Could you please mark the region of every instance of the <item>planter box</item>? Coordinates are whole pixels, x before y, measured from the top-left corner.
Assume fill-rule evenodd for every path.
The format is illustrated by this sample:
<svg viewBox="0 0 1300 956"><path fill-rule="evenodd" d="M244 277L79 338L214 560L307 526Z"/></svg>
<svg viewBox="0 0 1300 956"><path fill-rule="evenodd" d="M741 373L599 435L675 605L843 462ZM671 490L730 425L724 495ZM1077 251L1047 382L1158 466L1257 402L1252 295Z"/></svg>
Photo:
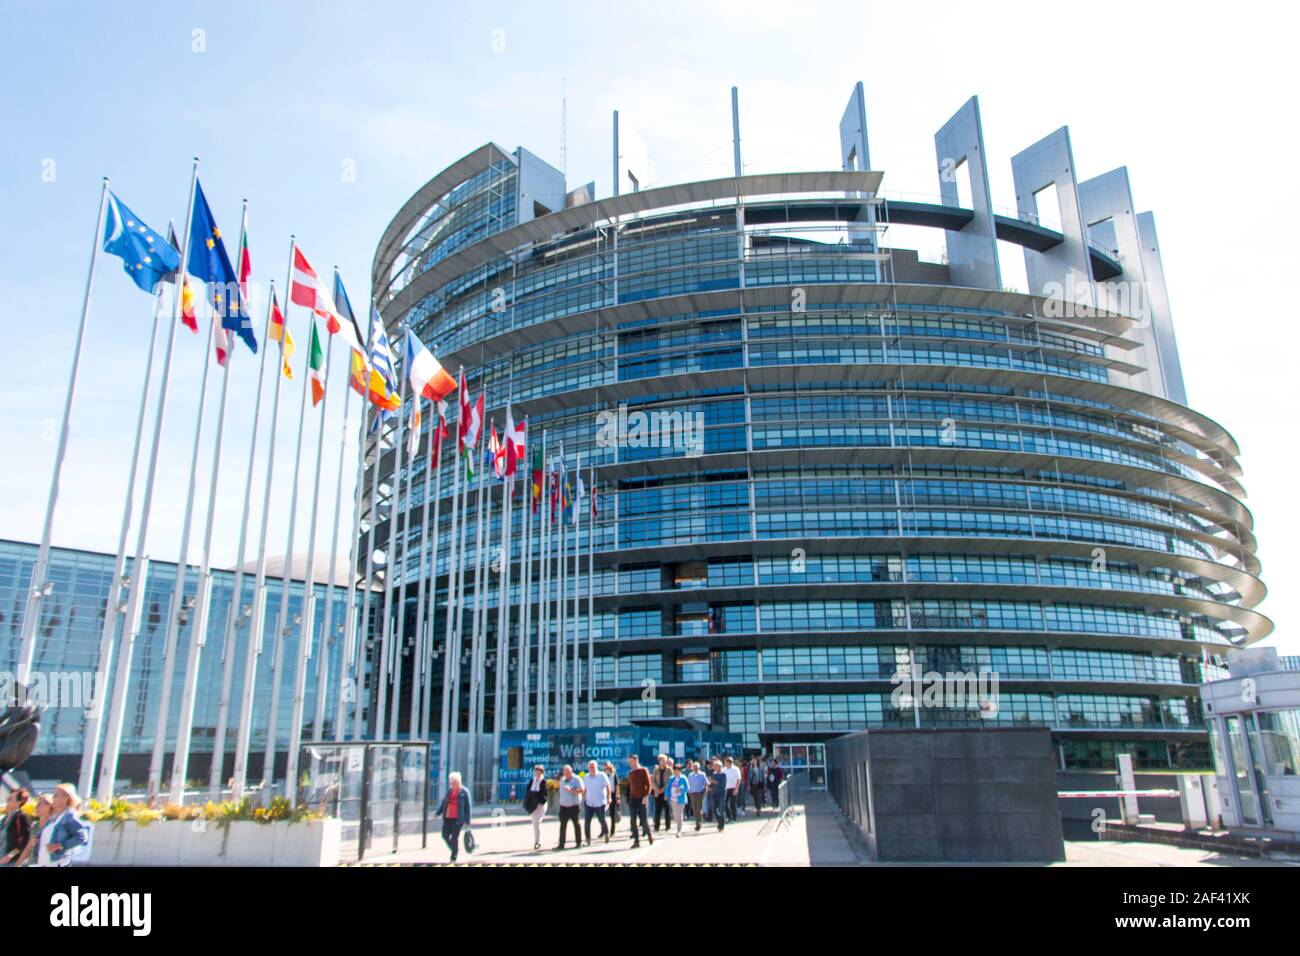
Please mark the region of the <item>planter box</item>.
<svg viewBox="0 0 1300 956"><path fill-rule="evenodd" d="M262 824L244 821L231 823L225 828L212 821L197 829L192 821L158 821L147 824L128 822L118 825L105 821L94 826L93 850L89 858L77 863L106 866L250 866L305 867L334 866L338 864L342 822L336 818L322 821Z"/></svg>

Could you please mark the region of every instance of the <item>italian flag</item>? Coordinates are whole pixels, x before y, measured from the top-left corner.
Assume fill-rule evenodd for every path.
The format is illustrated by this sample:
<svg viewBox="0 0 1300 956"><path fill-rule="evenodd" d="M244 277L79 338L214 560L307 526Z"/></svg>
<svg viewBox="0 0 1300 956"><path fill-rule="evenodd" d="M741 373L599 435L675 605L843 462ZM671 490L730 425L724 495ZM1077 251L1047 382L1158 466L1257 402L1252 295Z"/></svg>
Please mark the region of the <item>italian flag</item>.
<svg viewBox="0 0 1300 956"><path fill-rule="evenodd" d="M324 364L324 352L321 345L317 322L313 319L311 323L311 329L308 359L309 378L311 386L313 407L322 401L325 391Z"/></svg>

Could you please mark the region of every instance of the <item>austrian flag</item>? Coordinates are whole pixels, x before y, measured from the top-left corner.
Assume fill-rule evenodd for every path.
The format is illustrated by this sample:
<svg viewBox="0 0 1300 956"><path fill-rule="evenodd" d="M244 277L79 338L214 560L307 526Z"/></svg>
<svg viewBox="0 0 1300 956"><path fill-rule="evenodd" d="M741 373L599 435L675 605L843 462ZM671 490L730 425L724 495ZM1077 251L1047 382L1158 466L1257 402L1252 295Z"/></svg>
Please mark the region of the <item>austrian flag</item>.
<svg viewBox="0 0 1300 956"><path fill-rule="evenodd" d="M290 300L294 303L312 310L316 316L324 319L330 335L341 335L344 341L354 350L364 353L365 349L357 336L354 324L342 318L332 298L301 250L295 246L290 293Z"/></svg>

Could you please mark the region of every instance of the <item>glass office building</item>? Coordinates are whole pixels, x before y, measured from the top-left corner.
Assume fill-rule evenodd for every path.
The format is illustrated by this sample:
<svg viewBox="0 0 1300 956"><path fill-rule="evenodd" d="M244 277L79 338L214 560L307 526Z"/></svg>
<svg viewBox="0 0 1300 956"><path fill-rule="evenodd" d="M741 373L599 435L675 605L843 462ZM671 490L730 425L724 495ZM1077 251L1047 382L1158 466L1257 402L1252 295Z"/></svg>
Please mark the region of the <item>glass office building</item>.
<svg viewBox="0 0 1300 956"><path fill-rule="evenodd" d="M87 710L96 687L110 695L111 680L95 684L102 625L113 572L113 555L56 548L52 550L48 580L54 585L50 596L41 605L33 673L33 694L44 688L39 747L23 768L37 779L78 779ZM134 651L126 706L119 777L144 782L158 721L165 636L175 584L176 564L151 560L145 590L142 626ZM223 673L222 647L233 588L234 571L215 570L208 641L201 658L195 700L191 776L206 779L215 734ZM16 668L26 599L37 552L36 544L0 540L0 666L10 675ZM305 701L309 738L316 702L318 666L328 667L323 737L333 740L344 612L341 587L336 593L330 625L319 632L308 673ZM258 773L266 743L272 691L273 638L283 587L280 579L267 577L264 650L258 658L250 758ZM277 712L277 738L281 755L288 743L293 693L292 667L300 628L288 628ZM169 766L178 722L191 627L185 623L179 631L168 717L167 762ZM225 747L227 755L234 755L236 720L249 627L236 628L231 725ZM289 589L289 619L302 612L303 582L293 580ZM325 586L316 586L317 626L324 620ZM245 574L242 607L252 603L254 576ZM188 599L197 591L197 570L191 567L184 593ZM320 654L322 632L327 640Z"/></svg>
<svg viewBox="0 0 1300 956"><path fill-rule="evenodd" d="M1152 217L1132 207L1124 170L1076 182L1066 129L1014 157L1018 209L999 212L990 202L977 103L971 99L936 135L940 193L930 201L894 200L870 166L860 85L840 127L842 151L826 171L761 174L643 188L615 145L617 194L599 200L527 151L484 145L434 176L396 215L376 250L372 287L392 339L408 324L452 372L464 366L500 431L508 398L533 441L595 470L601 514L579 529L579 551L594 537L594 615L581 600L577 623L583 677L593 667L596 703L580 700L579 723L606 726L646 717L685 718L744 736L747 746L821 759L820 741L861 728L1044 724L1053 729L1063 768L1112 768L1116 752L1133 752L1138 767L1207 767L1209 758L1196 686L1220 675L1224 652L1267 636L1272 624L1252 608L1264 597L1234 439L1185 400ZM522 536L511 543L515 606L505 656L487 669L488 723L501 705L508 729L557 724L520 685L538 686L537 615L521 637ZM406 589L407 641L413 641L425 457L401 470L414 478L405 536L399 535L394 579ZM452 455L444 455L434 569L436 647L442 643L450 542ZM601 433L611 414L633 419L667 412L702 427L701 443L636 441L633 429ZM996 692L966 699L907 693L907 680L952 673L997 676ZM930 263L888 243L899 224L943 231L947 261ZM1010 242L1022 248L1031 292L1003 287L997 256ZM381 463L376 541L386 542L393 455ZM494 701L495 666L506 668L506 699ZM487 616L488 648L495 647L496 612ZM432 668L437 715L442 665Z"/></svg>

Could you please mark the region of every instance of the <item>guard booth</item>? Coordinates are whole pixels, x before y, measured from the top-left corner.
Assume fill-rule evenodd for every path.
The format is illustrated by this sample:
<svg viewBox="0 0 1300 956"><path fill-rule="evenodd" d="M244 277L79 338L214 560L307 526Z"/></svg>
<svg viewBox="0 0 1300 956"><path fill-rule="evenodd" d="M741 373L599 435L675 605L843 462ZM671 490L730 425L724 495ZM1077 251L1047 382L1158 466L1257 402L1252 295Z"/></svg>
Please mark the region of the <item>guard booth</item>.
<svg viewBox="0 0 1300 956"><path fill-rule="evenodd" d="M1202 706L1215 766L1220 811L1224 825L1231 831L1291 840L1300 839L1300 657L1280 657L1272 647L1231 650L1227 655L1229 678L1200 685Z"/></svg>
<svg viewBox="0 0 1300 956"><path fill-rule="evenodd" d="M362 860L367 854L396 852L403 835L419 834L421 847L426 847L433 749L428 741L400 741L311 743L302 747L300 754L299 802L341 820L341 860Z"/></svg>

